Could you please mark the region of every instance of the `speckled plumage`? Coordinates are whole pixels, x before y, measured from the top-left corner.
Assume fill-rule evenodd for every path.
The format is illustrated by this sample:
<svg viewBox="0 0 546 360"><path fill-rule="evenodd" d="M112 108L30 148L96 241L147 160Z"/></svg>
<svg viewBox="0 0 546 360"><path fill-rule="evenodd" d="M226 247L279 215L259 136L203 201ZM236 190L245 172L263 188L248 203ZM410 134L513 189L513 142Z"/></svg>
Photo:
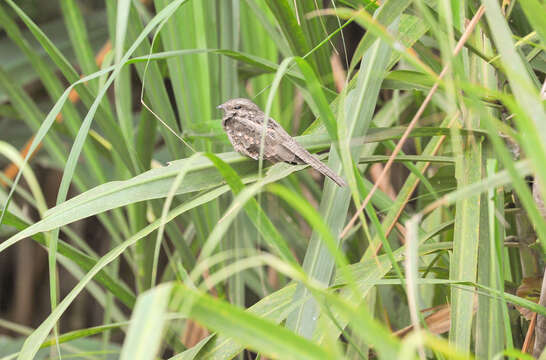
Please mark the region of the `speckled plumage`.
<svg viewBox="0 0 546 360"><path fill-rule="evenodd" d="M236 98L228 101L217 107L224 111L222 125L235 150L258 161L260 151L260 144L262 140L265 115L258 106L248 99ZM345 181L301 146L273 119L269 118L267 122L267 130L265 134L263 151L264 159L274 162L285 162L293 164L307 164L331 179L339 186L346 186Z"/></svg>

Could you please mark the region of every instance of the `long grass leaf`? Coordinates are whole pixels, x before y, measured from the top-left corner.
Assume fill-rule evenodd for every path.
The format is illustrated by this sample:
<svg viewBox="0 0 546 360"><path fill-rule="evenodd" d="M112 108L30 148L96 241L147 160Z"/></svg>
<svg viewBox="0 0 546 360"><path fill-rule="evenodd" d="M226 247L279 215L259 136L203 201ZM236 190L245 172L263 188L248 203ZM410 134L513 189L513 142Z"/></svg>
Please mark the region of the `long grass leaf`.
<svg viewBox="0 0 546 360"><path fill-rule="evenodd" d="M368 52L363 60L359 76L369 80L361 81L357 87L349 93L345 103L351 105L340 110L344 112L352 108L363 108L362 112L355 112L359 114L351 118L353 122L347 121L347 139L363 136L366 132L373 114L373 110L382 79L377 69L384 69L388 61L390 54L388 45L377 42L372 49ZM328 183L324 190L319 211L334 234L338 234L345 221L350 199L348 190L336 188L334 184ZM319 233L315 232L312 237L304 259L304 269L310 277L327 284L331 278L334 267L333 259L324 245ZM314 331L318 314L318 310L314 301L309 301L294 312L287 320L287 325L297 333L310 337ZM331 151L328 166L335 171L339 171L343 167L338 154L334 147ZM307 292L302 286L296 296L301 296ZM351 153L356 154L360 149L352 148ZM356 113L351 110L351 114Z"/></svg>
<svg viewBox="0 0 546 360"><path fill-rule="evenodd" d="M96 275L109 264L121 255L126 249L154 231L160 226L161 220L160 218L138 232L133 236L111 250L98 261L93 267L78 283L41 324L25 341L18 358L21 359L28 359L33 358L42 343L58 320L77 296L94 277ZM220 188L213 190L198 197L193 200L181 205L170 211L167 220L169 221L179 215L205 203L215 198L224 191Z"/></svg>

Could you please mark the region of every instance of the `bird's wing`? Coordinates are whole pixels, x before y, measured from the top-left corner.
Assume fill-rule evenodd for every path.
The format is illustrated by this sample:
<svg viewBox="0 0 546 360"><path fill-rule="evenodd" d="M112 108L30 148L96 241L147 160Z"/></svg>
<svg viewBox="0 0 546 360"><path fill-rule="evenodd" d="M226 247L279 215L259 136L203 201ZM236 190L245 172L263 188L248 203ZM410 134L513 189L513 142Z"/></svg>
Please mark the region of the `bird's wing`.
<svg viewBox="0 0 546 360"><path fill-rule="evenodd" d="M346 186L346 182L329 168L325 165L317 158L296 142L281 126L277 124L279 128L278 131L281 135L283 140L281 146L285 148L291 152L296 159L292 162L299 162L298 160L308 164L316 170L333 180L337 184L342 187Z"/></svg>

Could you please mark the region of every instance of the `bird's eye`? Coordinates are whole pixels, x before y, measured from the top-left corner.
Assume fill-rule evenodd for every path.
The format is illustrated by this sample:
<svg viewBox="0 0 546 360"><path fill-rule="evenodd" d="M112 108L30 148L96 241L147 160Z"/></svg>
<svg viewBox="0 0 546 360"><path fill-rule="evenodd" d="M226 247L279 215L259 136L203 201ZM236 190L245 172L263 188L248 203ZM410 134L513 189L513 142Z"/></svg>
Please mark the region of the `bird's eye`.
<svg viewBox="0 0 546 360"><path fill-rule="evenodd" d="M241 109L241 105L238 105L234 106L234 109L238 109L236 110Z"/></svg>

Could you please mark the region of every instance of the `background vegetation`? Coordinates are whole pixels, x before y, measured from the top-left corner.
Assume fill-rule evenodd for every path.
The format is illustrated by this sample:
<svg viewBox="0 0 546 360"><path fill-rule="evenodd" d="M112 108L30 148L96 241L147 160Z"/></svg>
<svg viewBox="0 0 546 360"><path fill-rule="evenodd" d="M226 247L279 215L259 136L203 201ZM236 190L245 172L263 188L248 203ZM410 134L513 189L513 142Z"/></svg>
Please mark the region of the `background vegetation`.
<svg viewBox="0 0 546 360"><path fill-rule="evenodd" d="M546 238L543 198L546 193L546 3L542 0L509 1L339 0L74 1L39 2L5 0L0 3L0 152L3 156L0 271L0 357L10 358L170 358L174 359L229 358L327 359L462 358L540 357L546 341L546 294L541 294ZM303 166L257 162L233 153L219 122L218 104L232 97L249 97L346 179L350 186L342 189Z"/></svg>

